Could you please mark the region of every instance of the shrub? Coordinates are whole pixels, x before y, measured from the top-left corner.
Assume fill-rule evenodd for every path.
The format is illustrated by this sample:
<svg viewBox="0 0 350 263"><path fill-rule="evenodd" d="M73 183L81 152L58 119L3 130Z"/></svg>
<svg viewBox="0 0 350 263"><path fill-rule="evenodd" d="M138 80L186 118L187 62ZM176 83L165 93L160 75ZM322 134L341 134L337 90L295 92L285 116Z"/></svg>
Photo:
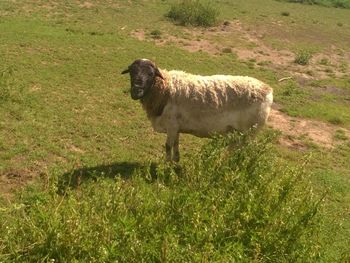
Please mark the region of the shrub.
<svg viewBox="0 0 350 263"><path fill-rule="evenodd" d="M222 53L232 53L232 48L228 47L222 49Z"/></svg>
<svg viewBox="0 0 350 263"><path fill-rule="evenodd" d="M19 199L8 206L0 206L0 261L35 262L168 262L316 262L320 256L321 248L318 239L320 223L320 200L313 192L309 182L309 175L303 167L288 167L285 162L279 159L272 145L274 137L270 134L253 138L249 133L242 135L237 133L222 137L217 137L204 146L199 153L189 156L180 167L169 164L147 165L136 170L131 178L124 179L115 174L115 179L106 178L103 172L91 172L96 180L82 183L77 190L66 188L62 195L58 194L55 183L47 193L36 189L27 190Z"/></svg>
<svg viewBox="0 0 350 263"><path fill-rule="evenodd" d="M151 30L150 34L153 39L160 39L162 34L160 30L157 29L152 31Z"/></svg>
<svg viewBox="0 0 350 263"><path fill-rule="evenodd" d="M282 11L281 14L283 16L288 16L291 14L287 11Z"/></svg>
<svg viewBox="0 0 350 263"><path fill-rule="evenodd" d="M166 16L173 20L181 25L187 25L208 27L216 25L218 22L219 11L209 2L205 2L198 0L184 0L172 5L170 9Z"/></svg>
<svg viewBox="0 0 350 263"><path fill-rule="evenodd" d="M306 50L301 50L299 51L298 51L295 58L294 63L296 63L300 65L307 65L309 62L312 56L311 52Z"/></svg>

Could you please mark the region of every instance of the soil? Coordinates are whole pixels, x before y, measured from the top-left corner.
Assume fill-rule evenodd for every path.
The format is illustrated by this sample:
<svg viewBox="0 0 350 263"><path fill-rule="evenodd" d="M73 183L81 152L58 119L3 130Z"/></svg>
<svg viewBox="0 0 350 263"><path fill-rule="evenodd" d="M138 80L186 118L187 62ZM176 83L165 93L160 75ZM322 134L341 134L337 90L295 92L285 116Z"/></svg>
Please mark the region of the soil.
<svg viewBox="0 0 350 263"><path fill-rule="evenodd" d="M184 29L185 37L180 37L168 34L162 34L160 38L155 39L147 35L143 30L138 30L131 33L135 38L144 41L153 41L157 45L174 44L191 52L195 52L202 51L215 56L221 55L225 53L234 53L241 61L252 61L258 66L273 68L280 70L296 78L309 80L310 79L322 79L331 77L341 77L350 74L350 68L343 65L350 65L350 53L332 46L328 52L314 53L307 65L301 65L294 63L296 54L287 49L276 49L264 43L264 34L245 28L239 20L227 21L219 26L208 29L200 29L194 28L188 29Z"/></svg>
<svg viewBox="0 0 350 263"><path fill-rule="evenodd" d="M277 109L275 104L275 108L271 110L270 116L268 122L268 126L274 129L278 130L282 132L282 136L280 138L280 143L290 148L294 148L300 150L305 150L309 147L307 145L311 142L321 147L330 149L335 147L335 146L344 142L340 140L337 140L334 136L338 130L342 130L344 134L347 138L350 138L350 130L334 125L318 121L301 118L291 117L283 113Z"/></svg>

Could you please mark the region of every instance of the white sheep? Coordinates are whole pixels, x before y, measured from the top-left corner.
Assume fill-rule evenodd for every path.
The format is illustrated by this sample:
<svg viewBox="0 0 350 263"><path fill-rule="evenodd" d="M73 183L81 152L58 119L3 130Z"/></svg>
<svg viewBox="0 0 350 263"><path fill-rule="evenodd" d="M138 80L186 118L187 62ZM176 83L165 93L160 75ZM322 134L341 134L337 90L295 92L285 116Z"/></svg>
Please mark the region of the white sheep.
<svg viewBox="0 0 350 263"><path fill-rule="evenodd" d="M131 83L131 97L135 100L139 99L155 131L168 134L165 146L167 160L179 161L179 133L186 133L201 137L208 137L214 134L223 134L235 130L244 131L254 126L258 128L264 125L268 117L273 100L273 89L266 84L254 78L242 76L221 75L205 76L195 75L176 70L169 71L160 69L151 61L147 59L137 59L121 74L130 73Z"/></svg>

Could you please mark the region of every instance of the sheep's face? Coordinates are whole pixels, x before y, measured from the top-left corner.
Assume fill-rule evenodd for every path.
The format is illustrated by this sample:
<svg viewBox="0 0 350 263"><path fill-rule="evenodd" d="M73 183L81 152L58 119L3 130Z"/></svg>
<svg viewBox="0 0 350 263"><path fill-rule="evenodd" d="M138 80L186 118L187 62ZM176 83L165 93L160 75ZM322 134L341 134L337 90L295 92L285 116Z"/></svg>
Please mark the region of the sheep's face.
<svg viewBox="0 0 350 263"><path fill-rule="evenodd" d="M131 97L135 100L143 98L155 83L155 78L158 77L163 78L159 70L152 61L145 59L138 59L133 62L128 68L121 73L123 74L130 73L131 87Z"/></svg>

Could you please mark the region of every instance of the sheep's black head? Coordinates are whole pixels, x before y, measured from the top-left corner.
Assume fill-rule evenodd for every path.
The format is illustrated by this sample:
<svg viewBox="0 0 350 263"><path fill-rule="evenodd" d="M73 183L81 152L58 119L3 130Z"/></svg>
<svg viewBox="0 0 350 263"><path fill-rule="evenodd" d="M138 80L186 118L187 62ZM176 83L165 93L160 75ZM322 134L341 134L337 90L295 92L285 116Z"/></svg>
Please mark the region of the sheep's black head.
<svg viewBox="0 0 350 263"><path fill-rule="evenodd" d="M138 59L133 62L128 68L121 73L123 74L130 73L131 87L131 97L135 100L143 98L154 84L156 77L160 77L160 78L164 79L158 68L156 66L152 61L145 59Z"/></svg>

